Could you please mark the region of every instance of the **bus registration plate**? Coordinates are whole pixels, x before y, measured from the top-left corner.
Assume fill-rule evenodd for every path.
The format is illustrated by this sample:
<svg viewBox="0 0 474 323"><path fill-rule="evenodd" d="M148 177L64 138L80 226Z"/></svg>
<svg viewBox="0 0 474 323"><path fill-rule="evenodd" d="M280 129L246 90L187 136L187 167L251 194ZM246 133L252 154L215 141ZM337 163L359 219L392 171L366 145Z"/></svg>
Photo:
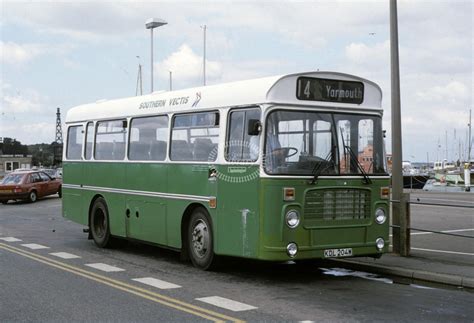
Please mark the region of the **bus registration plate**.
<svg viewBox="0 0 474 323"><path fill-rule="evenodd" d="M352 248L344 248L340 249L328 249L324 250L324 257L327 258L346 257L352 256Z"/></svg>

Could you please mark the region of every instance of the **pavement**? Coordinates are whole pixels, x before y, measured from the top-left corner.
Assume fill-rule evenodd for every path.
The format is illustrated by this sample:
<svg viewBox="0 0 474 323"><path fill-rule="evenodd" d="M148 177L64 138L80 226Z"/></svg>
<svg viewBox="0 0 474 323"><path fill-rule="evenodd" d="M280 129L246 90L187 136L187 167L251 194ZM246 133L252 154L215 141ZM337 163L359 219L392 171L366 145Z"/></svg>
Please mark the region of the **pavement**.
<svg viewBox="0 0 474 323"><path fill-rule="evenodd" d="M346 259L331 260L334 265L349 268L360 271L364 271L378 274L402 277L407 279L412 283L416 283L421 281L471 289L474 289L474 264L468 264L460 262L445 261L441 260L434 255L427 255L423 253L412 251L409 257L402 257L393 253L388 253L384 255L379 259L375 259L366 257Z"/></svg>
<svg viewBox="0 0 474 323"><path fill-rule="evenodd" d="M411 227L453 233L463 235L464 237L449 236L415 231L411 231L411 247L410 256L403 257L392 252L385 254L379 259L375 259L366 257L330 260L335 265L360 271L392 276L401 277L411 283L426 282L470 289L474 289L474 243L470 240L474 238L474 213L472 208L474 204L474 193L438 193L410 190L411 202L424 203L425 205L411 204Z"/></svg>

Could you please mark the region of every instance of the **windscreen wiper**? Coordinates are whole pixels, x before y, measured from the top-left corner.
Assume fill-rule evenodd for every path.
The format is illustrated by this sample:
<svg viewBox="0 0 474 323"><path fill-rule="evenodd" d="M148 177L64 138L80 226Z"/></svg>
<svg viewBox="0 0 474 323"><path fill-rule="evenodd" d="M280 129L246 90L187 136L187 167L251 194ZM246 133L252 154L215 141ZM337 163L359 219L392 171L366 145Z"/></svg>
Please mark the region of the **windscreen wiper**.
<svg viewBox="0 0 474 323"><path fill-rule="evenodd" d="M351 147L347 146L344 147L349 151L349 153L351 158L357 166L357 167L362 174L364 178L364 183L367 184L372 184L372 182L368 175L367 174L358 160L357 156L356 156Z"/></svg>
<svg viewBox="0 0 474 323"><path fill-rule="evenodd" d="M325 158L321 160L322 161L316 163L312 171L313 177L313 178L310 183L311 185L315 184L319 176L324 171L329 168L332 162L332 149L331 149ZM324 163L325 167L321 167Z"/></svg>
<svg viewBox="0 0 474 323"><path fill-rule="evenodd" d="M344 155L346 155L346 151L349 152L350 160L355 163L358 169L363 176L364 178L363 182L366 184L372 184L371 180L367 174L358 160L358 159L351 147L346 145L344 139L342 131L342 127L341 130L341 135L342 143L344 151Z"/></svg>

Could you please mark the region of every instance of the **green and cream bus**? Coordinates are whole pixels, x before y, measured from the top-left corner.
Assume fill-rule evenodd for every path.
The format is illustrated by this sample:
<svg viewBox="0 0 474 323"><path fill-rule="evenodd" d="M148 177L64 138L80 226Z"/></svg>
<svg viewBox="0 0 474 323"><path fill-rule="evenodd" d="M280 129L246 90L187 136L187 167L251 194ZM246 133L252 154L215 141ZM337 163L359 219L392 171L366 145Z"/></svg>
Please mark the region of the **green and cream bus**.
<svg viewBox="0 0 474 323"><path fill-rule="evenodd" d="M89 235L99 247L106 247L121 239L141 241L181 251L197 267L207 269L215 262L216 256L223 255L274 261L363 256L379 257L388 250L389 228L389 176L386 171L382 125L381 90L375 83L352 75L330 72L309 72L173 91L115 100L103 100L69 109L66 120L67 136L63 159L63 217L89 227Z"/></svg>

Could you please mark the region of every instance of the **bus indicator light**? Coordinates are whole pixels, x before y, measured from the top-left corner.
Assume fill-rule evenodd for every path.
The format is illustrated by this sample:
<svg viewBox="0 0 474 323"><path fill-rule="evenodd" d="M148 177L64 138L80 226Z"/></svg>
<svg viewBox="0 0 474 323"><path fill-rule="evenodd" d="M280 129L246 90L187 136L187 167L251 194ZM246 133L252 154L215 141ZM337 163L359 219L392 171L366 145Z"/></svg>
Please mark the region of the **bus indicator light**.
<svg viewBox="0 0 474 323"><path fill-rule="evenodd" d="M283 190L284 201L294 201L295 199L295 189L293 188L284 187Z"/></svg>
<svg viewBox="0 0 474 323"><path fill-rule="evenodd" d="M383 199L388 199L390 194L390 188L388 187L382 187L380 190L380 197Z"/></svg>
<svg viewBox="0 0 474 323"><path fill-rule="evenodd" d="M209 200L209 207L213 209L216 208L217 204L217 201L215 197L211 197Z"/></svg>

